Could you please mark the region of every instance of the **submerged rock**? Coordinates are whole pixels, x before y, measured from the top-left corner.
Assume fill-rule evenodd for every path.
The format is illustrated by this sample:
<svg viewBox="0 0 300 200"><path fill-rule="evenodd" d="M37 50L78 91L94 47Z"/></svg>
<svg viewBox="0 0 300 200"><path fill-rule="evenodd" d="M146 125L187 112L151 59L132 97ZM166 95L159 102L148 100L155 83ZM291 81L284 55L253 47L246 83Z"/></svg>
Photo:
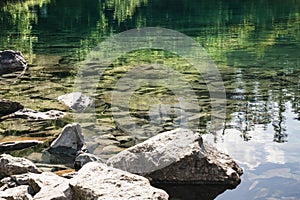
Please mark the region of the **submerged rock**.
<svg viewBox="0 0 300 200"><path fill-rule="evenodd" d="M147 179L143 177L136 175L117 169L109 167L104 164L94 162L90 162L83 166L76 177L72 179L70 184L74 193L73 200L90 199L107 199L122 200L126 199L145 200L164 200L168 199L168 194L162 190L152 187Z"/></svg>
<svg viewBox="0 0 300 200"><path fill-rule="evenodd" d="M24 141L20 141L4 142L0 143L0 153L11 151L24 149L27 148L38 145L43 143L42 141L34 140L22 140Z"/></svg>
<svg viewBox="0 0 300 200"><path fill-rule="evenodd" d="M67 114L64 112L56 110L52 110L44 112L41 112L25 108L25 109L20 110L12 114L11 117L20 118L22 118L32 120L49 120L58 119L63 117Z"/></svg>
<svg viewBox="0 0 300 200"><path fill-rule="evenodd" d="M30 161L24 158L13 157L13 156L6 154L1 154L0 157L0 177L2 177L19 174L30 172L35 173L41 173L39 169Z"/></svg>
<svg viewBox="0 0 300 200"><path fill-rule="evenodd" d="M5 74L6 74L18 71L25 71L27 68L27 62L26 62L24 57L21 52L19 52L11 50L7 50L3 51L0 51L0 75Z"/></svg>
<svg viewBox="0 0 300 200"><path fill-rule="evenodd" d="M97 162L104 163L104 161L101 161L103 160L97 157L93 154L84 152L82 152L75 158L74 165L75 170L79 170L80 169L86 164L90 162Z"/></svg>
<svg viewBox="0 0 300 200"><path fill-rule="evenodd" d="M234 186L238 185L240 182L240 176L243 172L233 159L218 150L202 140L201 135L190 130L180 128L160 134L149 139L144 142L127 149L112 157L107 162L108 165L114 167L150 178L155 183L168 183L201 184L226 184Z"/></svg>
<svg viewBox="0 0 300 200"><path fill-rule="evenodd" d="M52 153L60 153L67 154L76 155L77 152L83 149L85 145L84 136L83 137L81 126L77 123L72 123L74 124L69 124L65 126L62 130L61 134L52 142L48 151Z"/></svg>
<svg viewBox="0 0 300 200"><path fill-rule="evenodd" d="M57 98L58 100L59 101L63 103L69 107L73 110L77 112L81 112L90 107L91 105L92 107L93 102L92 98L85 95L80 92L74 92L68 94L62 95Z"/></svg>
<svg viewBox="0 0 300 200"><path fill-rule="evenodd" d="M7 100L0 100L0 117L2 116L11 114L21 109L23 109L23 105L20 104L20 103Z"/></svg>

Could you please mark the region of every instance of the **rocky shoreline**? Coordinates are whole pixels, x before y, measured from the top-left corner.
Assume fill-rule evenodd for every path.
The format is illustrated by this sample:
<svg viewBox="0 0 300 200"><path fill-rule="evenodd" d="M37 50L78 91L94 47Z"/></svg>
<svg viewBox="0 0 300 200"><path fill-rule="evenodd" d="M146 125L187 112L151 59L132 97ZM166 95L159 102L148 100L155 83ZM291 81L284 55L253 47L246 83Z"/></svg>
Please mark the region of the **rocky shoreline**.
<svg viewBox="0 0 300 200"><path fill-rule="evenodd" d="M172 198L187 199L188 195L199 197L206 195L205 199L212 199L227 189L236 187L240 182L243 171L232 158L218 150L203 140L200 134L187 129L177 128L168 131L156 133L154 137L146 138L142 141L136 142L134 137L127 135L113 135L108 131L104 131L98 136L88 140L86 136L90 134L77 123L60 122L69 114L65 111L52 109L40 111L29 109L18 102L0 99L0 121L6 122L12 119L24 120L34 124L41 124L45 130L53 123L59 123L63 127L59 135L55 134L55 138L48 139L29 137L24 137L20 140L0 141L0 199L117 199L167 199ZM9 50L0 52L1 73L5 74L27 69L27 64L21 53ZM54 101L58 101L68 107L75 112L82 112L94 103L92 99L79 92L74 92L57 97ZM15 157L5 153L17 152L27 149L37 148L43 148L41 153L32 153L26 158L21 155ZM33 126L23 127L18 123L18 132L14 132L13 135L21 135L33 130ZM212 185L216 188L207 195L207 185ZM7 135L7 130L0 129L1 135ZM48 162L44 163L45 157Z"/></svg>
<svg viewBox="0 0 300 200"><path fill-rule="evenodd" d="M106 162L91 153L87 152L82 132L79 124L74 123L66 126L60 135L51 145L47 151L57 154L68 154L74 156L74 168L79 171L66 171L61 173L45 172L30 161L24 158L18 158L5 154L0 155L0 174L1 178L0 185L0 199L81 199L169 199L169 194L161 189L156 188L151 185L169 185L196 185L200 188L208 184L218 184L222 185L222 192L226 189L235 187L241 182L240 177L244 171L229 156L219 151L206 142L203 142L201 135L186 129L177 129L159 134L141 143L127 149L110 158Z"/></svg>

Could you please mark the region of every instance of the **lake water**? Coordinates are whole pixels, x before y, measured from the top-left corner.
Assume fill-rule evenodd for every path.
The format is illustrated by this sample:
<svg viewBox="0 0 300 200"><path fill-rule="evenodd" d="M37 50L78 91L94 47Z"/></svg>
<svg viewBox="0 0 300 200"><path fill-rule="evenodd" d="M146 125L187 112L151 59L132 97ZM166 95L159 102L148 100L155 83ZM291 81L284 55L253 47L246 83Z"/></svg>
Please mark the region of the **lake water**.
<svg viewBox="0 0 300 200"><path fill-rule="evenodd" d="M13 49L22 51L31 65L28 72L20 83L12 85L4 82L1 86L0 97L20 101L27 107L40 110L55 109L63 109L53 99L62 94L72 91L79 63L102 41L115 34L139 27L161 27L176 30L194 39L205 49L215 63L222 77L226 89L227 103L225 124L215 133L208 133L206 129L210 120L209 94L202 79L197 72L191 71L191 66L177 56L158 50L149 51L145 50L132 52L117 60L105 71L105 75L97 87L96 102L97 119L100 130L114 133L122 131L116 129L110 112L117 108L111 107L110 94L117 79L137 65L162 63L171 66L182 74L195 91L200 107L201 113L191 118L199 124L195 129L203 133L205 138L230 155L244 168L241 184L235 190L226 190L215 199L300 199L300 78L300 0L281 1L277 0L246 0L242 2L234 0L214 0L210 1L200 0L125 0L121 1L109 0L92 0L88 1L80 0L69 1L65 0L33 0L20 3L0 3L0 39L1 49ZM164 87L144 86L132 96L131 114L146 133L141 137L148 137L158 132L169 130L177 126L176 117L161 120L155 128L148 115L153 104L157 105L177 102L172 93ZM127 116L122 111L117 110L118 116ZM0 125L4 129L8 125Z"/></svg>

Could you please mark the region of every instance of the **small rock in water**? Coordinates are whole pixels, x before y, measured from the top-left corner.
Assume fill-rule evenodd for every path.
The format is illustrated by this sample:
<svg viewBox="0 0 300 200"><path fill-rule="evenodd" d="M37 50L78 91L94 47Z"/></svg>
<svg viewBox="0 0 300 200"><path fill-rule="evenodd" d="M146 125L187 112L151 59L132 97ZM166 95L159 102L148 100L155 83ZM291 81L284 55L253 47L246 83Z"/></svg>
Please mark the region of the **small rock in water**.
<svg viewBox="0 0 300 200"><path fill-rule="evenodd" d="M22 109L12 114L11 117L21 118L33 120L49 120L58 119L63 117L67 114L61 111L56 110L52 110L44 112L41 112L29 109Z"/></svg>
<svg viewBox="0 0 300 200"><path fill-rule="evenodd" d="M5 74L6 74L18 71L22 71L27 69L27 62L26 62L24 57L21 52L19 52L11 50L7 50L3 51L0 51L0 75Z"/></svg>
<svg viewBox="0 0 300 200"><path fill-rule="evenodd" d="M23 105L20 104L20 103L7 100L0 100L0 117L2 116L11 114L19 110L23 109Z"/></svg>
<svg viewBox="0 0 300 200"><path fill-rule="evenodd" d="M92 106L93 102L92 98L85 95L80 92L74 92L72 93L71 93L59 96L58 98L57 96L58 101L62 102L63 103L69 107L73 110L77 112L81 112L85 110L91 106Z"/></svg>
<svg viewBox="0 0 300 200"><path fill-rule="evenodd" d="M74 167L76 171L82 168L86 163L91 162L97 162L104 163L104 161L103 161L99 158L92 154L91 153L81 152L75 159L74 163Z"/></svg>
<svg viewBox="0 0 300 200"><path fill-rule="evenodd" d="M162 183L207 184L215 183L220 184L226 184L234 186L238 185L240 182L240 176L243 172L241 168L236 164L234 160L227 155L219 151L207 143L203 141L200 134L192 132L191 130L181 128L159 134L143 142L125 150L107 160L107 165L114 167L150 178L153 182Z"/></svg>
<svg viewBox="0 0 300 200"><path fill-rule="evenodd" d="M51 153L60 153L65 154L76 155L76 153L84 148L85 146L84 135L83 137L81 126L77 123L72 123L74 124L69 124L65 126L62 130L61 134L52 142L49 149L47 150Z"/></svg>
<svg viewBox="0 0 300 200"><path fill-rule="evenodd" d="M0 143L0 153L5 152L17 150L19 150L31 147L36 145L44 143L42 141L34 140L22 140L24 141L20 141L4 142Z"/></svg>

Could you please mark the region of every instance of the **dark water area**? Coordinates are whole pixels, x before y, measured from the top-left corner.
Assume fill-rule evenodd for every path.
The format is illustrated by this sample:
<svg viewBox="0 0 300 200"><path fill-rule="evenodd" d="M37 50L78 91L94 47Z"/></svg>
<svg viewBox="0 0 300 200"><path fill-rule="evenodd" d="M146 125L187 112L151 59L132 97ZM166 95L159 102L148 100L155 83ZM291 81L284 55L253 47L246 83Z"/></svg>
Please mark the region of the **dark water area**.
<svg viewBox="0 0 300 200"><path fill-rule="evenodd" d="M205 131L210 119L209 95L198 73L192 72L184 60L157 50L132 52L116 61L106 70L105 75L97 88L96 105L97 116L100 130L115 134L119 134L110 112L114 109L110 105L110 93L113 89L112 84L124 73L141 63L159 63L162 59L164 63L170 65L183 74L195 91L202 113L194 113L191 119L201 123L195 129L203 133L205 138L234 158L244 170L241 184L233 190L220 190L209 192L212 196L206 197L175 186L170 188L171 191L179 191L178 199L270 199L300 199L300 83L299 79L300 69L300 0L247 0L243 1L231 0L214 0L210 1L200 0L125 0L121 1L107 0L74 1L60 0L23 1L0 2L0 50L9 49L19 50L23 53L30 64L29 70L19 83L10 85L4 82L5 77L1 77L0 97L18 101L30 108L42 110L54 109L65 110L54 99L58 96L72 91L79 64L98 44L113 35L130 29L146 27L161 27L176 30L192 38L202 46L215 63L221 75L226 89L227 104L225 124L215 133L209 133ZM147 114L152 106L168 102L177 103L173 95L161 88L146 86L133 95L132 115L147 133L166 131L178 126L173 118L161 119L160 126L153 127ZM0 129L14 129L14 123L22 124L17 133L26 130L31 126L44 127L49 126L58 127L62 124L49 123L40 125L19 121L12 121L8 123L1 122ZM50 137L52 133L44 129L39 135ZM20 136L13 131L11 136ZM209 189L198 190L203 193ZM121 110L118 115L123 116ZM189 198L189 194L194 196Z"/></svg>

